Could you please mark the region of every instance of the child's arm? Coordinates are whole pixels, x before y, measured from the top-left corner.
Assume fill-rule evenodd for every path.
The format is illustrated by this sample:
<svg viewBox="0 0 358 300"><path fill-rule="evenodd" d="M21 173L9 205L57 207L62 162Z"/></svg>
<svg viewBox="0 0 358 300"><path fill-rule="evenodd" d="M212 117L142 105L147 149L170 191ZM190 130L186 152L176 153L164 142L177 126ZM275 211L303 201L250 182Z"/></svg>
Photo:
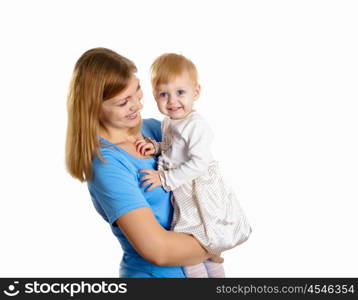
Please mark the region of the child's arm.
<svg viewBox="0 0 358 300"><path fill-rule="evenodd" d="M148 191L157 186L162 185L166 191L171 191L185 183L189 182L202 175L206 172L212 159L210 147L213 136L211 129L204 120L195 120L194 122L190 122L183 130L182 135L186 142L189 160L177 167L166 171L144 170L140 172L147 173L147 175L142 176L140 180L143 181L143 186L150 184L152 185L146 190Z"/></svg>
<svg viewBox="0 0 358 300"><path fill-rule="evenodd" d="M168 191L174 190L183 184L189 182L202 175L208 170L209 165L212 160L212 157L210 149L213 138L213 134L207 123L201 119L197 119L187 124L187 126L183 129L182 136L186 142L189 159L178 167L165 171L161 171L159 175L164 189Z"/></svg>
<svg viewBox="0 0 358 300"><path fill-rule="evenodd" d="M161 143L156 141L153 139L146 137L142 138L137 139L136 144L135 142L137 152L141 153L141 154L146 156L149 155L156 155L156 156L160 155L161 151Z"/></svg>

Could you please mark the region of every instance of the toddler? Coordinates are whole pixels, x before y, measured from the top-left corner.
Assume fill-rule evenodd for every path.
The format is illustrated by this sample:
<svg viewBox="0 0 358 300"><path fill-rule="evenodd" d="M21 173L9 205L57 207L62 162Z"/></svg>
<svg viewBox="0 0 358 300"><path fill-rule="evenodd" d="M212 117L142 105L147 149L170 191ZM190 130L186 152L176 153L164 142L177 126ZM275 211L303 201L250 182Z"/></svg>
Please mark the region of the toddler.
<svg viewBox="0 0 358 300"><path fill-rule="evenodd" d="M149 138L140 139L136 141L137 151L145 155L160 155L158 161L158 170L146 170L147 175L140 178L147 184L151 184L150 189L160 185L167 191L172 191L174 212L172 226L174 231L192 234L208 252L218 255L223 251L230 249L247 240L251 232L251 228L243 211L234 193L223 181L217 164L210 150L213 134L208 124L203 117L193 110L193 104L200 96L200 87L196 67L191 61L182 55L174 54L164 54L156 59L152 65L152 82L153 92L159 111L166 116L162 123L162 132L163 138L161 144ZM187 277L225 277L224 270L222 264L208 260L200 264L183 268Z"/></svg>

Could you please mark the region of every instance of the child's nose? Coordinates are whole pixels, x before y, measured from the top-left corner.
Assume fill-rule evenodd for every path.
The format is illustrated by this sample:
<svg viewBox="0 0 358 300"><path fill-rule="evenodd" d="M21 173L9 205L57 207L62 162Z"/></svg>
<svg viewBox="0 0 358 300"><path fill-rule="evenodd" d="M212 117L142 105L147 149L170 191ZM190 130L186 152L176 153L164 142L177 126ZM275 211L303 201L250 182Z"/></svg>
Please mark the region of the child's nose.
<svg viewBox="0 0 358 300"><path fill-rule="evenodd" d="M168 99L168 103L171 104L171 103L175 103L175 96L173 95L169 95Z"/></svg>

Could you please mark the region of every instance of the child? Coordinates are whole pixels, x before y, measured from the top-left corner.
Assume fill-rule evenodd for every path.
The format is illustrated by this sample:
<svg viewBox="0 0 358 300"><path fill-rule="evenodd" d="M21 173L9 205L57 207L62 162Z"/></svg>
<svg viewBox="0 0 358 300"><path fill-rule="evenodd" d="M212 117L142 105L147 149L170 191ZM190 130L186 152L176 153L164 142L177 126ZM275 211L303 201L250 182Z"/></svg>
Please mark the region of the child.
<svg viewBox="0 0 358 300"><path fill-rule="evenodd" d="M172 225L174 231L192 234L209 252L219 255L223 251L230 249L247 240L251 232L251 228L233 192L225 185L220 174L217 163L210 152L210 145L213 139L213 135L207 123L193 108L194 102L199 98L200 92L196 67L190 60L181 55L173 54L164 54L155 60L151 68L153 92L159 111L167 116L162 123L163 142L159 143L149 138L139 139L136 143L137 151L145 155L160 155L158 162L158 171L145 170L147 174L140 179L147 184L151 184L150 189L161 185L167 191L172 191L174 197L173 201L174 213ZM225 277L223 265L209 260L201 264L183 267L187 277Z"/></svg>

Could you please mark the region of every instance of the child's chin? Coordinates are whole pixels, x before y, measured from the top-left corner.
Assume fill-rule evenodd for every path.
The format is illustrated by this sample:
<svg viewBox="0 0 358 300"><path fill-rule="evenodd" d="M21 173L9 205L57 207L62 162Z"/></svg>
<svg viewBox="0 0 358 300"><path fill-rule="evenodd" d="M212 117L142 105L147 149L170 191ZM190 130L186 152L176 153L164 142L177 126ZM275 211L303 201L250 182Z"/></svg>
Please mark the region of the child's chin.
<svg viewBox="0 0 358 300"><path fill-rule="evenodd" d="M184 109L179 109L179 110L172 112L168 112L168 114L166 114L172 118L179 119L180 119L184 117L185 117L186 114L185 113L183 110Z"/></svg>

